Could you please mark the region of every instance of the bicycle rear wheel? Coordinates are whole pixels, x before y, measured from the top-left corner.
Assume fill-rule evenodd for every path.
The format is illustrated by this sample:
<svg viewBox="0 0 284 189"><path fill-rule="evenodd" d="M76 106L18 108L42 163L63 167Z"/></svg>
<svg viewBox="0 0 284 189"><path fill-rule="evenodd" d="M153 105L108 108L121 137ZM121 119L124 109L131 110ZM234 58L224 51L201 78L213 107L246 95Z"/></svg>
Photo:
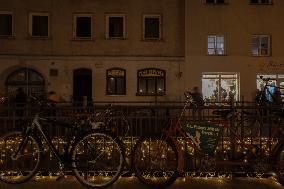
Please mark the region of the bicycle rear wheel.
<svg viewBox="0 0 284 189"><path fill-rule="evenodd" d="M42 155L41 152L41 143L37 139L32 136L28 136L25 138L23 138L22 132L16 132L12 132L5 135L0 138L0 180L9 184L19 184L27 181L35 175L41 160Z"/></svg>
<svg viewBox="0 0 284 189"><path fill-rule="evenodd" d="M178 170L177 172L178 162L178 153L176 147L172 141L173 140L165 140L160 137L162 136L157 136L153 137L146 137L139 140L136 145L134 149L133 158L133 164L136 175L139 180L143 183L151 187L161 188L167 186L171 184L175 181L178 176Z"/></svg>
<svg viewBox="0 0 284 189"><path fill-rule="evenodd" d="M83 185L91 187L106 187L110 185L116 181L119 177L122 171L124 162L124 155L122 145L119 139L112 136L108 134L102 133L91 133L86 135L74 145L72 152L72 164L76 178L80 181Z"/></svg>

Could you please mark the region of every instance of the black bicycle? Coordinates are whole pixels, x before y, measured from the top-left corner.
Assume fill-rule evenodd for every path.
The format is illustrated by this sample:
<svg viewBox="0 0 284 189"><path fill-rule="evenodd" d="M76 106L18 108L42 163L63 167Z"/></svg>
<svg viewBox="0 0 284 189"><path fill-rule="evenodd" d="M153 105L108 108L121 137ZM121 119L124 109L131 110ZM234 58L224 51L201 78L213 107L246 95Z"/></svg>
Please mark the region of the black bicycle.
<svg viewBox="0 0 284 189"><path fill-rule="evenodd" d="M58 121L53 118L45 117L41 115L42 110L35 114L31 123L22 131L11 132L5 135L0 138L0 180L10 184L18 184L23 183L29 180L37 173L44 154L44 150L42 142L43 140L59 162L60 178L65 175L63 171L67 168L71 168L79 182L88 187L105 187L110 185L118 179L122 171L124 163L124 154L122 145L119 139L110 133L102 132L92 129L84 132L80 131L81 124L66 124L66 122ZM52 141L48 134L43 129L46 125L57 126L62 126L71 128L72 132L71 136L64 148L64 152L60 154L52 142ZM40 111L50 104L42 101L37 101L37 103L40 107Z"/></svg>

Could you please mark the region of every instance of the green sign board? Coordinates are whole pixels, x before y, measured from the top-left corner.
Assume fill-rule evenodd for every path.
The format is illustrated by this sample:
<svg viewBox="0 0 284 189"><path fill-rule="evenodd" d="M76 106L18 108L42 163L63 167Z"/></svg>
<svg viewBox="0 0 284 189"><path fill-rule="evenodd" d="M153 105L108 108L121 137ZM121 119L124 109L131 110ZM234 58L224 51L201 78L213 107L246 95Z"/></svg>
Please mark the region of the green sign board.
<svg viewBox="0 0 284 189"><path fill-rule="evenodd" d="M219 141L219 139L223 129L218 125L213 124L208 122L183 122L182 126L184 130L187 134L188 136L199 149L203 152L207 154L212 155L214 154Z"/></svg>

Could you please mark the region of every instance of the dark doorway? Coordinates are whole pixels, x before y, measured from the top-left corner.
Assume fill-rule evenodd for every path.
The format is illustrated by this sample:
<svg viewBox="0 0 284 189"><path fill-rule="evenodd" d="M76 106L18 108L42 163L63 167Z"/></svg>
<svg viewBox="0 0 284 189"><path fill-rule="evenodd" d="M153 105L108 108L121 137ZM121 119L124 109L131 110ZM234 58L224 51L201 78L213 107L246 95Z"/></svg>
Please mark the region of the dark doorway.
<svg viewBox="0 0 284 189"><path fill-rule="evenodd" d="M90 104L92 101L92 70L83 68L82 69L78 69L74 70L73 75L73 96L74 104L80 106L82 106L84 103L84 97L88 98L87 99L87 103Z"/></svg>

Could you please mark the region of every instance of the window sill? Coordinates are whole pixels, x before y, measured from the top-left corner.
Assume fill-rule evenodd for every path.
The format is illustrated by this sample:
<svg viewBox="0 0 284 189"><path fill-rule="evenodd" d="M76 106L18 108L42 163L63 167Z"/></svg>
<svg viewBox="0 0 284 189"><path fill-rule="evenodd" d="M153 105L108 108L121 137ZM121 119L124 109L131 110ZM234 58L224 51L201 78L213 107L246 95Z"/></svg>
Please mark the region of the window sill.
<svg viewBox="0 0 284 189"><path fill-rule="evenodd" d="M223 3L204 3L205 5L212 6L220 6L229 5L229 3L225 3L227 2Z"/></svg>
<svg viewBox="0 0 284 189"><path fill-rule="evenodd" d="M124 37L107 37L104 39L109 40L126 40L126 38Z"/></svg>
<svg viewBox="0 0 284 189"><path fill-rule="evenodd" d="M106 93L107 96L126 96L126 94L112 94Z"/></svg>
<svg viewBox="0 0 284 189"><path fill-rule="evenodd" d="M76 37L71 39L73 40L71 41L94 41L94 39L93 38L89 38L85 37L87 38L81 37Z"/></svg>
<svg viewBox="0 0 284 189"><path fill-rule="evenodd" d="M33 40L51 40L51 37L47 36L28 36L28 39Z"/></svg>
<svg viewBox="0 0 284 189"><path fill-rule="evenodd" d="M250 55L253 57L270 57L272 55Z"/></svg>
<svg viewBox="0 0 284 189"><path fill-rule="evenodd" d="M145 42L164 42L164 40L160 38L143 38L142 41Z"/></svg>
<svg viewBox="0 0 284 189"><path fill-rule="evenodd" d="M273 3L249 3L249 5L273 5Z"/></svg>
<svg viewBox="0 0 284 189"><path fill-rule="evenodd" d="M227 54L207 54L207 56L227 56Z"/></svg>
<svg viewBox="0 0 284 189"><path fill-rule="evenodd" d="M15 36L13 35L0 35L0 38L3 39L15 39Z"/></svg>
<svg viewBox="0 0 284 189"><path fill-rule="evenodd" d="M163 96L166 94L164 93L156 94L148 93L136 93L136 96Z"/></svg>

